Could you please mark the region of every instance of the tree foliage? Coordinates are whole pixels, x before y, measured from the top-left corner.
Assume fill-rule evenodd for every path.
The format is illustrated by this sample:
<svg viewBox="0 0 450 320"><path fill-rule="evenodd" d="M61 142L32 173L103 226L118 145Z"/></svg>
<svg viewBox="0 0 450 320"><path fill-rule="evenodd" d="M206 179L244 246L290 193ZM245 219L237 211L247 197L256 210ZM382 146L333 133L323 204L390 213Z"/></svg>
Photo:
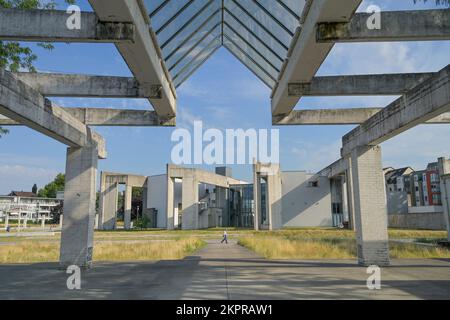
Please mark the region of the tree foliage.
<svg viewBox="0 0 450 320"><path fill-rule="evenodd" d="M56 176L56 177L51 183L47 184L44 188L39 190L38 195L39 197L48 198L56 198L57 192L59 191L63 191L65 186L65 175L61 173Z"/></svg>

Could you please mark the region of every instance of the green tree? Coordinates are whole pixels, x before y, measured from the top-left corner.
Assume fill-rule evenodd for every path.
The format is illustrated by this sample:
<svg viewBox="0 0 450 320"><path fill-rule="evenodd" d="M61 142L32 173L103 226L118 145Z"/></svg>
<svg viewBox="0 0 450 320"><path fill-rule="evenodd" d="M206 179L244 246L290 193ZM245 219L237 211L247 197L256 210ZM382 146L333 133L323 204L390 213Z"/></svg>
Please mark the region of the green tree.
<svg viewBox="0 0 450 320"><path fill-rule="evenodd" d="M12 41L0 41L0 68L6 69L15 72L21 70L26 70L30 72L36 72L35 68L33 64L37 59L37 57L29 46L24 45L23 43ZM49 1L43 0L0 0L0 7L7 8L32 9L56 9L56 1L50 0ZM38 43L39 46L47 50L51 50L55 47L48 43ZM0 138L9 132L8 130L3 128L0 125ZM76 0L64 0L68 4L74 4Z"/></svg>
<svg viewBox="0 0 450 320"><path fill-rule="evenodd" d="M65 183L65 175L61 173L56 176L56 177L51 183L47 184L44 188L39 190L38 195L39 197L50 198L56 198L56 195L58 191L64 191Z"/></svg>

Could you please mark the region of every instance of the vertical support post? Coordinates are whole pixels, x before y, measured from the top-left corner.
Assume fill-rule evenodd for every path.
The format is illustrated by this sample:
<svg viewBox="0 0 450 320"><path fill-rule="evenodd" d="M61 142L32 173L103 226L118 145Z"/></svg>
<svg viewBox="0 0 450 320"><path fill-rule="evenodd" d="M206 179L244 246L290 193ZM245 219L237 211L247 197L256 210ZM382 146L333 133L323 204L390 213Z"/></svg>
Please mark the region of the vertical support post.
<svg viewBox="0 0 450 320"><path fill-rule="evenodd" d="M445 219L447 227L447 239L450 243L450 160L446 160L445 158L439 158L438 161L440 179L441 199L443 208L443 212Z"/></svg>
<svg viewBox="0 0 450 320"><path fill-rule="evenodd" d="M385 266L390 264L387 225L387 213L386 202L385 183L382 170L381 148L378 146L373 147L359 147L352 151L351 158L351 165L354 190L355 204L355 221L357 241L358 263L364 266L372 265Z"/></svg>
<svg viewBox="0 0 450 320"><path fill-rule="evenodd" d="M60 230L62 230L63 222L63 216L61 213L60 217L59 221L60 219L59 224Z"/></svg>
<svg viewBox="0 0 450 320"><path fill-rule="evenodd" d="M174 206L174 185L175 183L174 178L171 177L168 170L167 181L167 200L166 198L167 204L166 202L167 208L167 229L172 231L175 227Z"/></svg>
<svg viewBox="0 0 450 320"><path fill-rule="evenodd" d="M182 217L182 230L194 230L199 228L199 218L198 201L199 195L198 188L198 181L194 174L186 174L183 176L182 187L182 208L183 212Z"/></svg>
<svg viewBox="0 0 450 320"><path fill-rule="evenodd" d="M10 213L6 212L5 221L5 230L8 228L9 224L9 214Z"/></svg>
<svg viewBox="0 0 450 320"><path fill-rule="evenodd" d="M340 175L341 187L341 194L342 200L341 202L342 206L343 220L346 221L350 221L348 205L348 204L347 183L345 174L344 176L343 174L341 177Z"/></svg>
<svg viewBox="0 0 450 320"><path fill-rule="evenodd" d="M80 148L68 148L67 153L65 183L64 202L64 217L62 225L60 257L60 263L61 267L66 267L70 265L75 265L86 268L91 266L92 262L93 246L94 224L96 209L95 205L96 199L96 180L98 157L98 151L96 146L91 145Z"/></svg>
<svg viewBox="0 0 450 320"><path fill-rule="evenodd" d="M131 220L132 200L132 186L126 185L124 200L124 226L125 230L130 230L131 228Z"/></svg>
<svg viewBox="0 0 450 320"><path fill-rule="evenodd" d="M351 158L347 158L348 164L348 168L345 173L346 175L347 196L347 200L349 216L349 229L354 231L356 230L355 225L355 210L354 193L353 182L352 167L352 163Z"/></svg>
<svg viewBox="0 0 450 320"><path fill-rule="evenodd" d="M99 228L102 230L114 230L116 226L117 205L118 199L118 185L116 182L112 182L108 181L108 174L102 171L101 176L101 186L100 209Z"/></svg>
<svg viewBox="0 0 450 320"><path fill-rule="evenodd" d="M258 167L256 163L253 166L253 187L254 209L254 228L257 232L258 231L260 230L261 198L261 179L258 171Z"/></svg>
<svg viewBox="0 0 450 320"><path fill-rule="evenodd" d="M44 231L45 229L45 215L43 214L41 214L41 227Z"/></svg>

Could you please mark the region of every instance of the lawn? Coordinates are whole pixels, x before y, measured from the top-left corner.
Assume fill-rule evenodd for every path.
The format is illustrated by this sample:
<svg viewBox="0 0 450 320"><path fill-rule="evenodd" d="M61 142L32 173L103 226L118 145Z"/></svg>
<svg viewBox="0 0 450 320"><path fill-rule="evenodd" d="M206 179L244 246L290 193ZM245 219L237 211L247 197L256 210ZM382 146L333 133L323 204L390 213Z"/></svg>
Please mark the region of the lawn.
<svg viewBox="0 0 450 320"><path fill-rule="evenodd" d="M205 245L204 241L194 238L186 238L177 240L149 241L124 243L118 242L100 242L95 244L93 257L95 261L131 261L154 260L174 260L181 259L193 253ZM49 262L56 262L59 258L59 251L60 247L58 241L27 240L12 244L6 244L0 245L0 263L26 263Z"/></svg>
<svg viewBox="0 0 450 320"><path fill-rule="evenodd" d="M268 259L352 259L356 258L356 242L354 232L349 230L309 228L303 228L299 229L288 229L239 237L239 244L247 248ZM411 230L389 229L389 239L394 240L390 242L390 254L391 258L450 258L450 250L436 246L425 246L416 244L413 242L420 242L432 244L437 242L446 238L446 231ZM395 242L395 239L409 239L413 243L401 243Z"/></svg>

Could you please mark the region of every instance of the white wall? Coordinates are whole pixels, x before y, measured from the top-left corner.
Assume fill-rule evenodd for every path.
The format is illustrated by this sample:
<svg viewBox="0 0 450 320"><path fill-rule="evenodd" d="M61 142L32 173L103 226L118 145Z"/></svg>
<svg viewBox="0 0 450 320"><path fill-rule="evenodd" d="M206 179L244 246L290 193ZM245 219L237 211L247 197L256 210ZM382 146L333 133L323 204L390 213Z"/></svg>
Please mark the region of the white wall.
<svg viewBox="0 0 450 320"><path fill-rule="evenodd" d="M167 209L166 205L167 199L167 174L152 176L148 177L147 184L147 209L154 208L158 211L157 218L157 228L167 228ZM174 189L174 208L177 208L179 202L181 204L181 190L182 186L180 181L176 179Z"/></svg>
<svg viewBox="0 0 450 320"><path fill-rule="evenodd" d="M313 175L299 170L294 172L282 172L282 222L284 227L314 227L318 226L331 227L332 225L331 203L330 182L328 178L322 177L312 180ZM318 180L318 187L310 187L308 182Z"/></svg>

